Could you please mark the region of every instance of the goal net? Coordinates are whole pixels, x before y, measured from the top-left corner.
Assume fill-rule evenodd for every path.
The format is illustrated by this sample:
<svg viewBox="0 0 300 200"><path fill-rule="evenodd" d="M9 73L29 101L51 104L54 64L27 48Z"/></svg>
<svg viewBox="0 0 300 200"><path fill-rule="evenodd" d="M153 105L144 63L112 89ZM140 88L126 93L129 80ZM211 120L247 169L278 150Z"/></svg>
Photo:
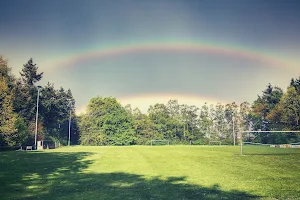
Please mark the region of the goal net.
<svg viewBox="0 0 300 200"><path fill-rule="evenodd" d="M221 145L221 141L209 141L209 145Z"/></svg>
<svg viewBox="0 0 300 200"><path fill-rule="evenodd" d="M170 145L170 140L151 140L151 146L158 145Z"/></svg>
<svg viewBox="0 0 300 200"><path fill-rule="evenodd" d="M242 131L239 138L240 140L240 154L276 154L287 153L296 151L300 153L300 131Z"/></svg>

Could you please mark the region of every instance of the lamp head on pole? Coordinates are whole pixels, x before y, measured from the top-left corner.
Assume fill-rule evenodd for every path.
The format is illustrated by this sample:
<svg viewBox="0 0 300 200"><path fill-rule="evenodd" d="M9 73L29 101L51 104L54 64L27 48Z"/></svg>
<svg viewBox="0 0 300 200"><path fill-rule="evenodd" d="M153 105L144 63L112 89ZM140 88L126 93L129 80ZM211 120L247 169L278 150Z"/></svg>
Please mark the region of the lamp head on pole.
<svg viewBox="0 0 300 200"><path fill-rule="evenodd" d="M42 89L42 86L38 86L40 85L36 86L35 86L38 91Z"/></svg>
<svg viewBox="0 0 300 200"><path fill-rule="evenodd" d="M68 106L71 106L72 104L72 99L67 99L68 103Z"/></svg>

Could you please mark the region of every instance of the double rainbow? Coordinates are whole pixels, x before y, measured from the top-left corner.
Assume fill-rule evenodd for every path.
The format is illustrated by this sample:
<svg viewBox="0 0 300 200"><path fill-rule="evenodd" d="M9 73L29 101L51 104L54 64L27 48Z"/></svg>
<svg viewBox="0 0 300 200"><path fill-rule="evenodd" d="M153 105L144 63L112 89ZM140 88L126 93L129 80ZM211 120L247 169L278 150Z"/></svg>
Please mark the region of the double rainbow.
<svg viewBox="0 0 300 200"><path fill-rule="evenodd" d="M99 59L108 57L112 57L114 58L120 55L133 54L144 52L195 52L200 54L203 53L227 56L229 57L255 61L266 65L263 66L270 67L279 68L292 71L296 74L300 74L300 65L298 61L294 61L286 57L268 52L260 50L242 47L243 46L217 44L212 42L207 42L192 40L185 41L181 40L157 40L153 41L149 41L122 43L117 43L113 45L95 45L95 47L82 50L73 51L66 55L58 56L54 57L47 62L50 67L50 70L63 67L74 67L79 64L94 59ZM135 106L140 107L145 113L146 109L146 104L148 105L154 103L166 103L167 99L178 99L179 102L191 104L203 104L204 102L215 103L221 101L208 97L203 97L195 95L165 94L138 94L140 95L122 97L119 99L123 104L132 103L134 108ZM84 111L84 107L78 110Z"/></svg>

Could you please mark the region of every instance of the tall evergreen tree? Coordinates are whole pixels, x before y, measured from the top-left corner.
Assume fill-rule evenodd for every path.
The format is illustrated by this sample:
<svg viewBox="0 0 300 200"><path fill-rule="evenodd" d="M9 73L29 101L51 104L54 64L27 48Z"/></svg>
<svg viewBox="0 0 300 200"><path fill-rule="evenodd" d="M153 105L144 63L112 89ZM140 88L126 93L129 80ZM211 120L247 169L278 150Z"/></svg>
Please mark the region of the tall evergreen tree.
<svg viewBox="0 0 300 200"><path fill-rule="evenodd" d="M37 95L38 94L37 89L35 86L36 83L41 80L43 76L43 71L42 73L38 73L38 67L35 63L34 65L32 58L31 57L27 63L23 65L22 71L20 72L21 78L17 81L15 94L16 92L14 103L14 109L19 113L22 118L24 118L27 124L32 123L34 123L35 120Z"/></svg>
<svg viewBox="0 0 300 200"><path fill-rule="evenodd" d="M8 87L12 90L14 89L15 85L15 78L11 72L11 68L8 65L8 60L5 59L5 58L0 55L0 76L4 77L6 80Z"/></svg>
<svg viewBox="0 0 300 200"><path fill-rule="evenodd" d="M300 94L298 94L295 87L292 86L288 88L287 92L283 95L279 104L273 109L272 110L267 117L268 120L274 124L278 124L283 125L280 127L285 127L291 130L296 130L300 129Z"/></svg>
<svg viewBox="0 0 300 200"><path fill-rule="evenodd" d="M298 94L300 94L300 77L297 79L292 78L290 83L290 87L294 87Z"/></svg>
<svg viewBox="0 0 300 200"><path fill-rule="evenodd" d="M22 73L21 71L20 74L22 78L23 83L29 86L33 86L36 83L41 80L43 76L43 72L39 73L38 72L38 67L37 65L33 63L33 59L31 58L30 58L27 63L23 65Z"/></svg>
<svg viewBox="0 0 300 200"><path fill-rule="evenodd" d="M255 130L259 129L264 130L269 130L272 128L270 123L267 119L267 116L275 106L279 103L283 93L282 89L278 87L273 87L270 83L265 90L263 92L262 96L258 96L258 97L254 102L252 106L252 110L250 114L251 120L254 126Z"/></svg>
<svg viewBox="0 0 300 200"><path fill-rule="evenodd" d="M0 134L4 141L4 142L10 146L14 146L16 143L17 133L16 135L15 123L17 119L16 115L13 111L13 98L12 93L9 88L6 79L1 74L0 76Z"/></svg>

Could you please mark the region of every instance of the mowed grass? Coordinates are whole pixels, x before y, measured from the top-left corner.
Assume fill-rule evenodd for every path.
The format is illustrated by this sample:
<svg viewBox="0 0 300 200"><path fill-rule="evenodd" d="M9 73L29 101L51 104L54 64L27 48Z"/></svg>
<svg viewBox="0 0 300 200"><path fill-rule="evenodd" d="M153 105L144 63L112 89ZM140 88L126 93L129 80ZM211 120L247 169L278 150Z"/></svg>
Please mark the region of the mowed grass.
<svg viewBox="0 0 300 200"><path fill-rule="evenodd" d="M248 146L244 147L245 156L239 156L239 147L225 146L139 146L113 147L91 147L78 146L42 151L26 151L0 152L0 199L31 199L70 199L74 200L81 199L192 199L289 199L300 198L300 149L284 149L265 147L254 147Z"/></svg>

